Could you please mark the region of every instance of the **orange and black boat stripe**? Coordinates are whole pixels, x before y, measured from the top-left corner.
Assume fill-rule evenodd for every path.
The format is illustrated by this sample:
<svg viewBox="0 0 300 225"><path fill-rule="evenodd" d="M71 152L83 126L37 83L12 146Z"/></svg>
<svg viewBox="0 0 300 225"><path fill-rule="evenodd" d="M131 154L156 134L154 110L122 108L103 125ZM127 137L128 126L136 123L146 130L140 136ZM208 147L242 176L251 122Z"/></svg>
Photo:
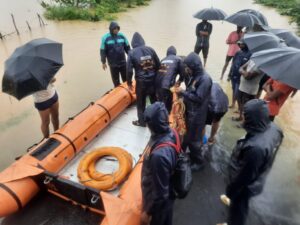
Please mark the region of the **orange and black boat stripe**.
<svg viewBox="0 0 300 225"><path fill-rule="evenodd" d="M4 189L5 191L11 195L11 196L16 202L18 206L18 210L21 210L23 208L22 205L22 204L19 198L14 191L13 191L8 187L4 184L2 183L0 183L0 188Z"/></svg>
<svg viewBox="0 0 300 225"><path fill-rule="evenodd" d="M121 86L117 86L124 89L129 93L131 100L131 102L132 104L134 99L132 94L128 88Z"/></svg>
<svg viewBox="0 0 300 225"><path fill-rule="evenodd" d="M111 120L111 115L108 109L101 104L97 103L96 105L97 105L104 109L108 115L109 117L110 122Z"/></svg>
<svg viewBox="0 0 300 225"><path fill-rule="evenodd" d="M70 138L63 134L58 132L56 132L52 133L60 136L61 136L67 140L71 145L73 149L75 154L76 154L77 150L76 147L73 142Z"/></svg>

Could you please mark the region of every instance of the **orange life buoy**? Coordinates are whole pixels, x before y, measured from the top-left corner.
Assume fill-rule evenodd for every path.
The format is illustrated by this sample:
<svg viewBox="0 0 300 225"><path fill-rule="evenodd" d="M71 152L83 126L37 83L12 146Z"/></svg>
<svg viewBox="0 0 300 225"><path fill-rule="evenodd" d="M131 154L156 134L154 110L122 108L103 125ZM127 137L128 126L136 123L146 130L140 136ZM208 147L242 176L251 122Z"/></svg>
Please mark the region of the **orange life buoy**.
<svg viewBox="0 0 300 225"><path fill-rule="evenodd" d="M78 177L81 183L87 186L95 188L101 190L111 190L117 187L121 183L122 183L127 176L131 172L133 163L132 156L128 152L118 147L103 147L97 149L94 151L87 154L81 161L78 167ZM95 166L96 162L106 156L110 156L114 157L118 160L119 164L119 169L115 172L111 174L104 174L96 170Z"/></svg>

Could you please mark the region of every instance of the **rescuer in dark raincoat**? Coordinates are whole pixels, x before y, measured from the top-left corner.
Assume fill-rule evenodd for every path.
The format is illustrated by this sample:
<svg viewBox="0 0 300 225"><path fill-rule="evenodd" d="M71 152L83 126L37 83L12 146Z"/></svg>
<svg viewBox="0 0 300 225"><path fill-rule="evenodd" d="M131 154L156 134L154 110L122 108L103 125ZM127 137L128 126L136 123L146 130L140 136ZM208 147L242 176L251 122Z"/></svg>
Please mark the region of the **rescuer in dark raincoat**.
<svg viewBox="0 0 300 225"><path fill-rule="evenodd" d="M120 27L117 22L111 22L109 29L110 32L106 34L102 37L100 52L101 60L103 69L106 70L107 67L106 60L107 59L110 68L111 76L113 83L115 87L120 85L120 74L123 82L127 81L126 80L126 59L125 52L127 55L130 48L127 38L120 31L119 33Z"/></svg>
<svg viewBox="0 0 300 225"><path fill-rule="evenodd" d="M172 175L175 169L177 157L175 148L169 146L159 147L160 144L168 142L176 143L176 138L172 130L170 129L169 124L168 112L162 102L157 102L147 107L144 114L146 123L151 132L151 136L149 144L151 148L144 156L142 171L142 179L143 209L141 224L149 224L150 217L151 219L150 225L172 225L173 203L174 205L175 195L173 190Z"/></svg>
<svg viewBox="0 0 300 225"><path fill-rule="evenodd" d="M153 103L156 101L156 96L155 81L160 65L160 61L155 51L151 47L145 46L145 42L143 38L140 34L136 32L133 36L131 44L133 49L129 52L128 56L127 65L127 82L131 90L132 88L132 84L133 68L135 71L136 86L137 106L138 120L133 122L134 125L139 126L145 126L144 117L143 113L144 113L146 105L146 97L149 96L150 98L150 102Z"/></svg>
<svg viewBox="0 0 300 225"><path fill-rule="evenodd" d="M187 86L185 91L183 91L179 88L176 89L177 94L184 97L184 101L186 108L186 120L187 132L182 143L182 147L184 150L188 147L190 151L191 160L192 166L191 165L192 170L196 171L202 168L203 161L201 151L203 136L203 130L205 127L208 108L211 93L212 81L210 77L203 68L199 55L195 53L191 53L185 58L184 63L186 68L186 72L189 73L191 78Z"/></svg>
<svg viewBox="0 0 300 225"><path fill-rule="evenodd" d="M211 125L211 133L209 138L208 139L208 144L213 144L215 141L215 136L218 130L220 121L227 112L228 110L228 106L229 102L228 97L221 87L218 83L213 83L212 86L210 100L209 104L207 117L206 122L207 125Z"/></svg>
<svg viewBox="0 0 300 225"><path fill-rule="evenodd" d="M177 52L175 47L174 46L170 46L167 51L167 57L164 58L161 62L161 66L159 70L159 72L156 79L156 83L158 98L159 101L164 102L169 113L171 113L170 112L172 108L172 104L173 96L171 90L170 92L170 88L174 86L176 81L176 77L180 74L180 68L182 61L180 57L176 56Z"/></svg>
<svg viewBox="0 0 300 225"><path fill-rule="evenodd" d="M228 225L245 225L247 216L250 198L261 193L263 189L267 175L271 168L278 150L283 138L283 133L269 118L269 111L266 101L255 99L246 103L244 107L244 115L245 119L244 123L244 127L247 132L246 136L238 141L236 146L233 151L229 167L229 175L230 181L226 189L226 195L231 201L229 212Z"/></svg>

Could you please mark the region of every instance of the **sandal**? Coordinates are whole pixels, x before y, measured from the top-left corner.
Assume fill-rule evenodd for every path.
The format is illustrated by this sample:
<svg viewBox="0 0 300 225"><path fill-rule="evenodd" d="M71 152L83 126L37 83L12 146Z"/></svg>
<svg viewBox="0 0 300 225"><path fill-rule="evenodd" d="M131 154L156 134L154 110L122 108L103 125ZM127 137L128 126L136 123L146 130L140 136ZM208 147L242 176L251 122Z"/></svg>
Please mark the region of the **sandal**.
<svg viewBox="0 0 300 225"><path fill-rule="evenodd" d="M136 121L132 121L132 124L136 126L145 127L147 126L143 123L140 123L137 119Z"/></svg>

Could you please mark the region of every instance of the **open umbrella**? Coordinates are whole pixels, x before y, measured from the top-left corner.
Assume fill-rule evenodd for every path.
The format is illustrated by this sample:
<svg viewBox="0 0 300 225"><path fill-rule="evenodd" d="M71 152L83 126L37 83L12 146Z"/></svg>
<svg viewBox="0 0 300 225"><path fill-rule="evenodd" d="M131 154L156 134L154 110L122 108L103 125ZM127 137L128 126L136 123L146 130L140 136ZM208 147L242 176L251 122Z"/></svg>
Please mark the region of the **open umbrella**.
<svg viewBox="0 0 300 225"><path fill-rule="evenodd" d="M247 12L256 16L260 21L262 26L263 25L268 26L268 22L265 16L260 12L256 10L250 9L245 9L238 12L239 13Z"/></svg>
<svg viewBox="0 0 300 225"><path fill-rule="evenodd" d="M272 33L266 32L254 32L252 33L246 33L243 38L244 41L247 45L250 51L253 53L264 50L281 47L287 46L282 42L284 41Z"/></svg>
<svg viewBox="0 0 300 225"><path fill-rule="evenodd" d="M237 12L225 18L225 21L229 22L242 27L247 27L251 28L254 27L255 24L262 25L262 23L257 16L254 15L248 12Z"/></svg>
<svg viewBox="0 0 300 225"><path fill-rule="evenodd" d="M56 73L63 65L62 52L62 44L45 38L41 38L39 39L35 39L16 49L10 57L5 62L5 70L2 82L2 91L11 95L15 97L19 100L37 91L46 89L49 83Z"/></svg>
<svg viewBox="0 0 300 225"><path fill-rule="evenodd" d="M274 79L282 82L288 85L297 89L300 89L300 50L292 47L285 47L283 48L278 48L261 51L253 54L251 58L254 62L257 67L265 73Z"/></svg>
<svg viewBox="0 0 300 225"><path fill-rule="evenodd" d="M194 13L193 17L204 20L224 20L224 19L227 15L223 10L211 7L212 8L206 8L199 11L195 14Z"/></svg>
<svg viewBox="0 0 300 225"><path fill-rule="evenodd" d="M293 47L300 49L300 39L297 35L290 31L283 29L271 29L268 31L276 35L285 41L288 46Z"/></svg>

